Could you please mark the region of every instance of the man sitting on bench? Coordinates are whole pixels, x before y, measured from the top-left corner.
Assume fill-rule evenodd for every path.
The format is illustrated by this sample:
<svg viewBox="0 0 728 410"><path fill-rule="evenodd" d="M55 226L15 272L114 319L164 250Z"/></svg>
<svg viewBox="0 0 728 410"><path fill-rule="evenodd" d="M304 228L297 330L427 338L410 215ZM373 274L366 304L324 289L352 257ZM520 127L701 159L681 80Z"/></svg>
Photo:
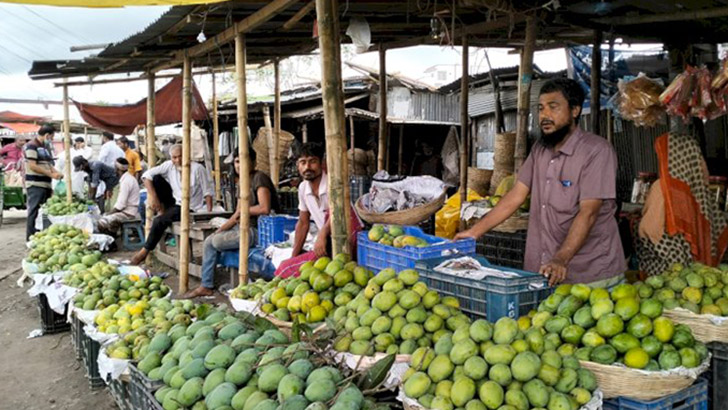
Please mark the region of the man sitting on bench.
<svg viewBox="0 0 728 410"><path fill-rule="evenodd" d="M145 172L142 177L148 195L147 200L153 212L159 214L154 219L144 247L133 256L130 263L134 265L139 265L164 237L166 231L173 223L180 220L182 197L181 179L182 163L182 146L178 144L170 148L171 159ZM195 162L190 163L190 212L211 212L213 205L212 199L214 192L209 174L203 166Z"/></svg>
<svg viewBox="0 0 728 410"><path fill-rule="evenodd" d="M183 296L183 298L193 298L203 296L210 296L214 294L214 279L215 269L219 257L223 251L239 249L239 235L240 201L237 210L226 223L204 241L201 281L201 285ZM280 211L278 197L275 186L269 176L263 172L255 170L256 162L256 154L254 150L249 149L250 177L251 181L250 188L250 227L249 235L252 242L257 224L258 216L267 215L274 211ZM238 151L234 152L234 168L235 174L239 179L240 167Z"/></svg>
<svg viewBox="0 0 728 410"><path fill-rule="evenodd" d="M129 166L129 162L124 158L117 158L115 164L116 173L120 177L118 194L112 210L99 219L98 226L99 232L117 236L119 228L123 222L139 218L139 212L138 208L140 195L140 190L139 185L134 177L128 172Z"/></svg>

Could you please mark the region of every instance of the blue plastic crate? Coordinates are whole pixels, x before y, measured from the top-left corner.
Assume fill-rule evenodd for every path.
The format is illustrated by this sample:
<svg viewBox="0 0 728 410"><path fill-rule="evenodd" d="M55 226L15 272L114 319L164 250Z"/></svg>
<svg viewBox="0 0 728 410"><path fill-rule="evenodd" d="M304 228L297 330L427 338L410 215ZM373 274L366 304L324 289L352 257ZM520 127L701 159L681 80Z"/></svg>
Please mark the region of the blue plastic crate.
<svg viewBox="0 0 728 410"><path fill-rule="evenodd" d="M708 385L706 381L699 378L695 384L681 391L671 395L650 401L642 401L621 397L604 401L603 406L604 410L708 410Z"/></svg>
<svg viewBox="0 0 728 410"><path fill-rule="evenodd" d="M549 287L546 279L541 275L512 268L491 265L484 257L477 255L471 256L482 265L505 271L518 273L520 277L510 278L487 277L481 280L475 280L438 272L433 269L451 257L437 258L418 262L415 267L418 271L421 279L432 289L436 290L442 294L456 297L459 301L461 309L473 319L484 318L492 322L504 316L515 318L528 314L529 311L538 307L539 303L550 295L554 289Z"/></svg>
<svg viewBox="0 0 728 410"><path fill-rule="evenodd" d="M402 270L414 268L418 261L446 256L451 254L468 255L475 253L475 241L471 239L453 241L426 234L418 227L404 226L403 230L405 234L425 239L431 245L424 247L405 246L401 248L385 245L370 241L368 237L368 232L359 232L357 238L357 259L359 264L375 271L387 268L392 268L398 272Z"/></svg>
<svg viewBox="0 0 728 410"><path fill-rule="evenodd" d="M286 234L294 231L299 218L285 215L276 215L274 216L260 216L258 219L258 245L264 249L271 245L271 244L281 242L286 240Z"/></svg>

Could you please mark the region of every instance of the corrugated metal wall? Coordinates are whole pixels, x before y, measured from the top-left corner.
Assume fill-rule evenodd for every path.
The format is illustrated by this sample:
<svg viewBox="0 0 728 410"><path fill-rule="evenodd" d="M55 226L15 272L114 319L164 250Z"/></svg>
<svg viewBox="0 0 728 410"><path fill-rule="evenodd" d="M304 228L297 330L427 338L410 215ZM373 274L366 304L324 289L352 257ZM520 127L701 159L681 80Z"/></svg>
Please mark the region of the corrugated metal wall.
<svg viewBox="0 0 728 410"><path fill-rule="evenodd" d="M402 119L451 123L460 122L460 101L459 94L443 94L428 92L415 91L402 87L395 87L389 91L387 96L388 116ZM378 95L372 94L374 101L378 100Z"/></svg>

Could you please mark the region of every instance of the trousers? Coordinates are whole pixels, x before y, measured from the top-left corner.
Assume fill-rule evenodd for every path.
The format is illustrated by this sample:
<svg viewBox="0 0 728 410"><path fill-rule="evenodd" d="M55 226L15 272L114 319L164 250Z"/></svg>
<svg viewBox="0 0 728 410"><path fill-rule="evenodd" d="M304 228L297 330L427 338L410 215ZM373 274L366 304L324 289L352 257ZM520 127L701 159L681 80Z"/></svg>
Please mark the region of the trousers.
<svg viewBox="0 0 728 410"><path fill-rule="evenodd" d="M26 233L26 240L28 240L36 231L35 225L39 209L52 195L52 189L47 188L32 186L27 187L27 210Z"/></svg>

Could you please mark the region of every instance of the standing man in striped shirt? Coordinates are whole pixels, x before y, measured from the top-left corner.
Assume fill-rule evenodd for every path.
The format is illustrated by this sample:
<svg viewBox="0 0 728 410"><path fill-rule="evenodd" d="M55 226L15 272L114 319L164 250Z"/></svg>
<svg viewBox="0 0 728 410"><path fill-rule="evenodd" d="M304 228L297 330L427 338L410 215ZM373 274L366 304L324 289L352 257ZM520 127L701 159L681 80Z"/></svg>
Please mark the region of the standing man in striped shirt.
<svg viewBox="0 0 728 410"><path fill-rule="evenodd" d="M26 240L36 232L35 224L39 208L52 196L52 190L51 183L52 179L62 179L62 174L57 171L53 165L53 157L50 145L55 132L54 126L47 124L39 128L36 138L26 144L24 148L24 153L27 164L26 166L25 183L27 190L27 213Z"/></svg>

